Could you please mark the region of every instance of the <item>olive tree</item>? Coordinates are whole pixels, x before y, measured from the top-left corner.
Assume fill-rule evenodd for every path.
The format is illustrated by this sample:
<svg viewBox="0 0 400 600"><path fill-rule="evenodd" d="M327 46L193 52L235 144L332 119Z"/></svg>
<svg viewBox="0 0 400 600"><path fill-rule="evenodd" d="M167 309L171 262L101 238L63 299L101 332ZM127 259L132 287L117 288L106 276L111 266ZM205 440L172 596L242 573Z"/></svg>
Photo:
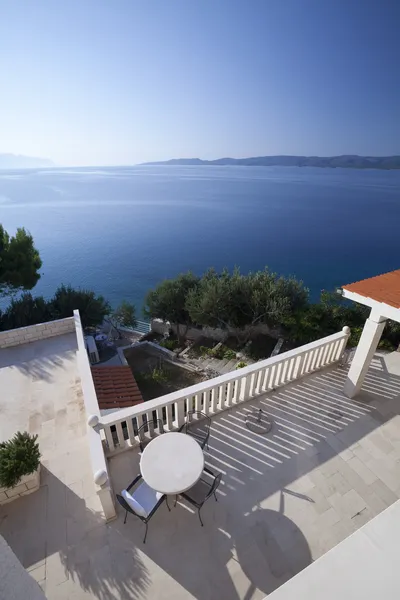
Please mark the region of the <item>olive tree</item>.
<svg viewBox="0 0 400 600"><path fill-rule="evenodd" d="M155 289L148 292L145 300L144 313L149 318L159 318L172 323L176 324L178 340L181 340L181 334L180 325L188 326L192 322L188 311L186 308L186 300L189 292L197 287L199 279L190 272L179 274L176 278L164 280Z"/></svg>

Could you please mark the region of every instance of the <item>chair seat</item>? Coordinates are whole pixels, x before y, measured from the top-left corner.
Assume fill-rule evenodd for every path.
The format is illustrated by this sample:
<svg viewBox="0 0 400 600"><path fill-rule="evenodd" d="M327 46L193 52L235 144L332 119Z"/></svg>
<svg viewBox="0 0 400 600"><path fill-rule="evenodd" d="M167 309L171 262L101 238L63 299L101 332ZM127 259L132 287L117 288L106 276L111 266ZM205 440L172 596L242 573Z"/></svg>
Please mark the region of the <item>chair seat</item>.
<svg viewBox="0 0 400 600"><path fill-rule="evenodd" d="M197 483L188 490L181 495L185 497L194 503L199 505L203 503L212 486L212 485L202 479L200 479Z"/></svg>
<svg viewBox="0 0 400 600"><path fill-rule="evenodd" d="M142 506L148 515L152 512L159 500L162 498L163 494L154 490L143 481L135 490L132 495L135 500Z"/></svg>
<svg viewBox="0 0 400 600"><path fill-rule="evenodd" d="M187 435L189 435L195 439L201 444L203 444L207 436L207 434L206 433L201 431L202 430L188 428L187 431Z"/></svg>

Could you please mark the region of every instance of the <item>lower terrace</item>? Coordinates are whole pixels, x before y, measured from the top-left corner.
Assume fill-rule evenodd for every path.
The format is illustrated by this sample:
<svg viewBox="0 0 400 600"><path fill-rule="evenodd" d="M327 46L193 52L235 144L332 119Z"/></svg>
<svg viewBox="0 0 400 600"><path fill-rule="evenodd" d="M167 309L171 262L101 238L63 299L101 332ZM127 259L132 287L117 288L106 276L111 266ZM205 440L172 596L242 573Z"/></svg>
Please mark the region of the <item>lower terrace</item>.
<svg viewBox="0 0 400 600"><path fill-rule="evenodd" d="M334 364L242 403L232 396L231 408L213 414L209 451L205 454L207 464L224 475L218 494L218 503L211 499L203 508L204 529L190 507L181 502L169 513L164 504L150 521L147 543L143 545L143 524L130 514L124 526L122 511L117 510L117 518L106 523L102 512L101 490L94 482L94 467L104 459L92 451L92 428L86 426L88 383L79 365L79 341L73 332L0 350L1 424L39 434L43 465L40 491L0 507L0 532L25 567L40 584L49 599L123 598L142 599L216 599L250 600L264 597L400 498L400 354L375 355L361 393L352 401L341 393L348 368ZM114 492L120 492L140 471L137 445L127 443L123 449L108 450L108 472ZM256 435L245 427L245 417L254 407L264 409L274 422L268 435ZM269 376L265 370L262 382L258 374L251 385L261 391ZM299 362L279 372L300 369ZM176 403L176 419L180 419L180 409ZM119 438L123 428L116 428Z"/></svg>

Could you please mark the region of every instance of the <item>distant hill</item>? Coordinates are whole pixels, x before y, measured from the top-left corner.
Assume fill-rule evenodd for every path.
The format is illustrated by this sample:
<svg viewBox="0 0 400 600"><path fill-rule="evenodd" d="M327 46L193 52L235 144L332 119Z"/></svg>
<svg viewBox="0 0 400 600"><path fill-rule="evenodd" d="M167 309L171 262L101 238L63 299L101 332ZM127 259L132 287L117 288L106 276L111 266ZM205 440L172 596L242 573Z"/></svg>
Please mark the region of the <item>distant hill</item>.
<svg viewBox="0 0 400 600"><path fill-rule="evenodd" d="M188 159L173 159L164 161L145 163L147 165L208 165L212 166L216 165L249 166L285 166L339 168L374 169L400 169L400 156L377 157L352 155L344 155L331 157L303 156L293 156L279 155L277 156L271 156L244 158L239 159L231 158L222 158L210 161L202 160L198 158Z"/></svg>
<svg viewBox="0 0 400 600"><path fill-rule="evenodd" d="M51 167L55 166L51 160L43 158L30 157L21 155L5 154L0 154L0 169L13 169Z"/></svg>

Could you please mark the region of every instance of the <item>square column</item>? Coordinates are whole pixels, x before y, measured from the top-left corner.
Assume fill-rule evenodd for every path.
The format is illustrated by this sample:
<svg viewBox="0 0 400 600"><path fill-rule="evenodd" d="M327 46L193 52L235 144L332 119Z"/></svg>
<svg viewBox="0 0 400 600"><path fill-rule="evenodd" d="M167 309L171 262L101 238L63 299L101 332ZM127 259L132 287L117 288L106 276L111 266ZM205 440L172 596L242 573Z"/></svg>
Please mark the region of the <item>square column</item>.
<svg viewBox="0 0 400 600"><path fill-rule="evenodd" d="M376 311L372 310L369 317L366 321L352 362L348 374L344 387L344 393L347 397L352 398L360 391L370 364L379 342L386 323L386 318L376 313Z"/></svg>

